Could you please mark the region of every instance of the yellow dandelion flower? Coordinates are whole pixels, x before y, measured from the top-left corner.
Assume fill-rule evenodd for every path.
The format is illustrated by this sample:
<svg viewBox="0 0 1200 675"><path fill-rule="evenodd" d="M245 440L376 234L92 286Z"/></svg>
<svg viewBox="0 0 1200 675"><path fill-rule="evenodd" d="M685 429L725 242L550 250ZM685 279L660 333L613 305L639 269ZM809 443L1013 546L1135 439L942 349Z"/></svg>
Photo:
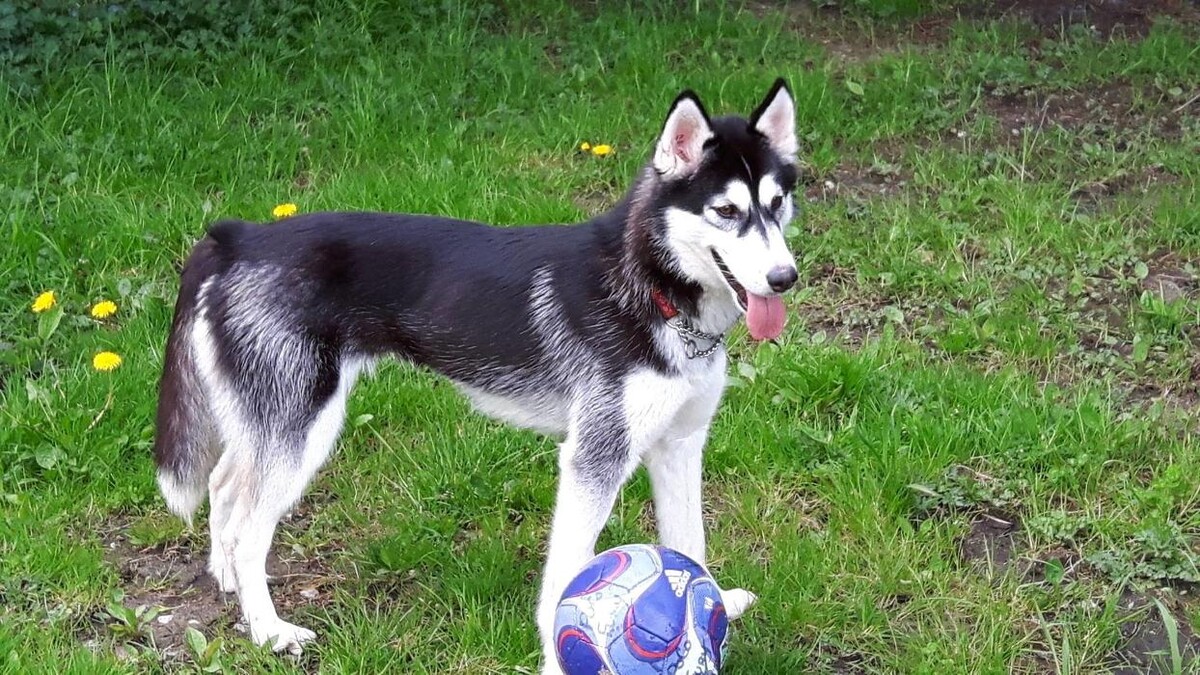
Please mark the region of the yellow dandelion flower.
<svg viewBox="0 0 1200 675"><path fill-rule="evenodd" d="M602 157L610 154L613 152L613 148L607 144L600 144L592 147L591 150L592 154Z"/></svg>
<svg viewBox="0 0 1200 675"><path fill-rule="evenodd" d="M40 313L53 308L56 304L56 296L54 291L45 291L37 296L31 306L31 310L35 313Z"/></svg>
<svg viewBox="0 0 1200 675"><path fill-rule="evenodd" d="M105 351L96 354L93 359L92 363L94 370L105 372L112 371L121 365L122 359L119 355L113 352Z"/></svg>
<svg viewBox="0 0 1200 675"><path fill-rule="evenodd" d="M116 313L118 308L115 302L105 300L95 304L90 311L91 317L98 319L105 319Z"/></svg>
<svg viewBox="0 0 1200 675"><path fill-rule="evenodd" d="M278 219L289 217L295 215L298 211L297 205L293 203L284 203L276 206L272 211L273 216Z"/></svg>
<svg viewBox="0 0 1200 675"><path fill-rule="evenodd" d="M581 143L579 147L580 151L586 152L592 149L591 143L585 141Z"/></svg>

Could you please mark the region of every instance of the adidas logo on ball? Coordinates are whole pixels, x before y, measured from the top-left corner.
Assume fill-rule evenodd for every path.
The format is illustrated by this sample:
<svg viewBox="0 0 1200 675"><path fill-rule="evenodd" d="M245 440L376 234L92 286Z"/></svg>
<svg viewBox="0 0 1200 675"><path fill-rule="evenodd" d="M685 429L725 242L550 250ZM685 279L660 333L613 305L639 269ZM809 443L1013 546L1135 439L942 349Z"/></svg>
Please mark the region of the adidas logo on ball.
<svg viewBox="0 0 1200 675"><path fill-rule="evenodd" d="M677 597L682 597L687 587L687 584L691 577L691 572L684 570L666 570L665 575L669 582L673 591Z"/></svg>

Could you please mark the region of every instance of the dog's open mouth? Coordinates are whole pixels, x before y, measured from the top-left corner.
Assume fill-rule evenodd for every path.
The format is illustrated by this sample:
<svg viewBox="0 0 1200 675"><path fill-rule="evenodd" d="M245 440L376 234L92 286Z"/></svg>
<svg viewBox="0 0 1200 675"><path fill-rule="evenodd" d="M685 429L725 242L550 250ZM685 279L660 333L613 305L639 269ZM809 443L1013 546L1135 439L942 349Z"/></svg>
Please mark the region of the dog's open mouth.
<svg viewBox="0 0 1200 675"><path fill-rule="evenodd" d="M756 340L774 339L781 334L786 322L786 309L780 295L762 296L748 292L742 284L738 282L716 250L711 250L713 258L729 287L734 291L741 308L745 312L747 327L752 338Z"/></svg>
<svg viewBox="0 0 1200 675"><path fill-rule="evenodd" d="M748 298L746 290L736 279L732 274L721 257L715 250L710 250L715 262L722 274L726 282L734 292L742 310L746 312L748 305Z"/></svg>

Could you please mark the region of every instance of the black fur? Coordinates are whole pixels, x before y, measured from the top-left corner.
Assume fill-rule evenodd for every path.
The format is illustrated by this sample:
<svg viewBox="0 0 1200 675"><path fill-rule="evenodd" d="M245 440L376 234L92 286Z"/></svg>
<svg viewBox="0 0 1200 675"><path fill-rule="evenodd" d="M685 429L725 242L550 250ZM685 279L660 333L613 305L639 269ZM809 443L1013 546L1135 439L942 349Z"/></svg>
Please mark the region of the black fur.
<svg viewBox="0 0 1200 675"><path fill-rule="evenodd" d="M665 368L650 339L650 319L643 307L627 308L608 276L621 261L622 221L611 213L583 225L499 228L436 217L374 213L313 213L264 227L230 220L216 225L211 232L214 256L286 270L288 286L279 289L279 302L286 303L309 338L334 352L372 357L390 353L415 362L463 383L487 387L489 374L480 365L511 373L535 370L541 348L532 325L528 294L536 272L547 269L553 277L565 322L573 328L603 324L606 331L578 331L589 347L622 363Z"/></svg>

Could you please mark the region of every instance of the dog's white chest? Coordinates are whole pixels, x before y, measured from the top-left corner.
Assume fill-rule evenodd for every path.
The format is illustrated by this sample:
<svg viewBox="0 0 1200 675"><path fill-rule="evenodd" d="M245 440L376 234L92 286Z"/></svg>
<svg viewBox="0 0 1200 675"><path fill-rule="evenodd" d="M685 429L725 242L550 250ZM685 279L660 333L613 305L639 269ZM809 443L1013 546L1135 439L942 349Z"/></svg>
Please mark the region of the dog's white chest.
<svg viewBox="0 0 1200 675"><path fill-rule="evenodd" d="M639 434L651 436L641 440L653 442L663 437L683 438L709 425L715 412L724 389L726 360L723 353L719 353L678 375L665 375L649 369L635 371L626 376L623 389L623 409L636 446Z"/></svg>

